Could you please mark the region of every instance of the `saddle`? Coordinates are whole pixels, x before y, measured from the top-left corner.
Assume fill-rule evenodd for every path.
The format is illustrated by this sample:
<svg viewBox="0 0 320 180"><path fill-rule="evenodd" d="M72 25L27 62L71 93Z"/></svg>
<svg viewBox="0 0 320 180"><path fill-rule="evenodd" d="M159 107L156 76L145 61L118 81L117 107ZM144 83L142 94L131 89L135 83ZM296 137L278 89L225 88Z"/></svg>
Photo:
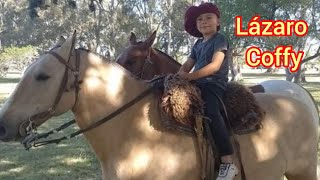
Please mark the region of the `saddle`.
<svg viewBox="0 0 320 180"><path fill-rule="evenodd" d="M166 128L173 129L184 132L184 133L195 136L196 134L194 129L195 125L195 119L198 117L204 117L204 111L203 113L204 104L201 98L200 90L193 84L183 79L176 75L169 75L164 78L163 84L160 88L159 98L160 110L162 118L162 123ZM222 114L224 117L227 128L230 124L229 131L239 135L249 133L257 130L261 128L261 122L264 117L265 113L258 104L251 90L243 85L235 82L229 82L224 96L221 100L222 108ZM261 92L260 86L257 90Z"/></svg>
<svg viewBox="0 0 320 180"><path fill-rule="evenodd" d="M215 163L219 164L219 159L217 154L213 153L215 148L212 139L212 135L208 135L209 131L209 127L208 122L204 120L204 112L203 110L204 104L201 98L201 92L196 86L176 75L168 75L163 80L159 80L155 83L159 90L159 107L161 118L161 123L167 130L180 131L190 136L197 137L202 163L202 179L214 179ZM224 97L220 100L223 107L222 109L226 125L231 132L239 135L256 131L262 127L261 123L265 113L258 104L252 92L263 92L263 88L260 86L255 86L250 89L238 83L229 82Z"/></svg>

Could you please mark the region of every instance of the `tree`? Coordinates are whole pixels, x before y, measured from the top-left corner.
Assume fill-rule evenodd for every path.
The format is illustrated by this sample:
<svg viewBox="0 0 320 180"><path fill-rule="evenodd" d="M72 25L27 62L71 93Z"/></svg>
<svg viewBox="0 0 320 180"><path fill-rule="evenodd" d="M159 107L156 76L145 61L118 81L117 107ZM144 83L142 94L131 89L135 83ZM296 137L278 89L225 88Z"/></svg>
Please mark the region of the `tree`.
<svg viewBox="0 0 320 180"><path fill-rule="evenodd" d="M20 47L12 47L4 48L3 52L0 53L0 76L5 76L7 73L10 67L11 67L21 72L23 71L25 67L29 65L34 61L38 54L36 48L29 45L30 46Z"/></svg>

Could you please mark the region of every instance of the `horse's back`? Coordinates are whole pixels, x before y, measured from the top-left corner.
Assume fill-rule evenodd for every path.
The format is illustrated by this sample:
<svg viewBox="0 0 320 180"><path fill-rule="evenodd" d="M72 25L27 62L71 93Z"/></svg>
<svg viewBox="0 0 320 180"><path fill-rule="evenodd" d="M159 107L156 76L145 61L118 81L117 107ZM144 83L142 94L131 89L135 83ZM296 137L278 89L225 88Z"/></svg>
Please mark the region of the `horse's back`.
<svg viewBox="0 0 320 180"><path fill-rule="evenodd" d="M276 94L294 98L308 106L308 110L311 111L313 117L314 123L314 124L317 128L319 125L318 108L317 108L313 98L309 92L301 86L295 83L283 80L268 80L260 83L264 88L266 93L269 94Z"/></svg>
<svg viewBox="0 0 320 180"><path fill-rule="evenodd" d="M271 179L275 179L279 178L279 174L288 174L292 173L301 174L309 173L313 177L317 163L317 129L314 127L312 114L307 110L305 105L301 102L292 98L279 95L263 94L255 94L256 98L259 103L266 113L265 118L262 123L263 127L258 131L254 133L242 136L238 136L241 146L242 151L247 151L242 154L246 170L250 169L248 175L252 177L261 177L266 176ZM257 167L256 161L259 165Z"/></svg>
<svg viewBox="0 0 320 180"><path fill-rule="evenodd" d="M285 96L279 95L257 94L256 93L256 97L260 105L266 112L266 117L264 121L264 126L269 127L274 126L274 133L280 135L291 135L289 136L283 136L279 138L289 143L291 140L292 144L289 146L299 146L305 142L307 143L307 139L310 139L312 143L317 144L317 128L314 127L313 121L313 117L312 113L308 109L308 108L304 103L292 98Z"/></svg>

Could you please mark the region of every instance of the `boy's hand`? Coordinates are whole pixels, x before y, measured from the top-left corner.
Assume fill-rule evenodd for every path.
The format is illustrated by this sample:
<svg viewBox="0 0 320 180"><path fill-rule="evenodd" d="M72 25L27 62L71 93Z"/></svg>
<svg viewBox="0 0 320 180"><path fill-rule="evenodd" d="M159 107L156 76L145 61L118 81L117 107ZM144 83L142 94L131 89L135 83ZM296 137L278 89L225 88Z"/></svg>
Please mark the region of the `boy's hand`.
<svg viewBox="0 0 320 180"><path fill-rule="evenodd" d="M190 74L191 73L187 73L183 71L179 71L177 74L181 77L189 81L192 80Z"/></svg>

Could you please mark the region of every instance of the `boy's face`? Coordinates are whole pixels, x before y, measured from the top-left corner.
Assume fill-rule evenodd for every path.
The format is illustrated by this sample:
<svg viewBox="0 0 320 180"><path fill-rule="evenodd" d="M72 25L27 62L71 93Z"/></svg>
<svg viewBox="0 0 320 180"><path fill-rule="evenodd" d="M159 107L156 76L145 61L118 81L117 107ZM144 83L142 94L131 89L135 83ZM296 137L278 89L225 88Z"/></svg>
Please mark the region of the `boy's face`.
<svg viewBox="0 0 320 180"><path fill-rule="evenodd" d="M217 32L217 28L220 24L220 20L217 16L216 14L212 13L203 13L205 14L201 14L196 20L197 24L197 28L205 37L205 35L209 35L213 34Z"/></svg>

